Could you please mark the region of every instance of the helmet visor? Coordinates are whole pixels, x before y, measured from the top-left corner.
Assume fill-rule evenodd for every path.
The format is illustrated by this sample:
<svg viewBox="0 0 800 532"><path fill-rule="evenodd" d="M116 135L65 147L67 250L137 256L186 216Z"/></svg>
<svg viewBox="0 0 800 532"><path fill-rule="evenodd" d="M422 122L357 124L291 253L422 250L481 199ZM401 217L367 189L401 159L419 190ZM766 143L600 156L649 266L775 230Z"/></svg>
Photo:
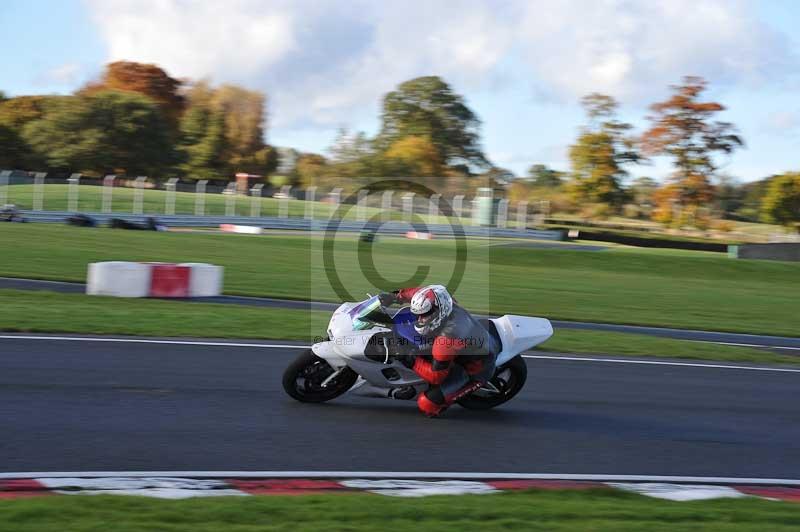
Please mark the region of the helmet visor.
<svg viewBox="0 0 800 532"><path fill-rule="evenodd" d="M422 314L418 314L417 317L416 322L418 326L423 326L427 324L433 320L437 313L438 308L434 306L427 312Z"/></svg>

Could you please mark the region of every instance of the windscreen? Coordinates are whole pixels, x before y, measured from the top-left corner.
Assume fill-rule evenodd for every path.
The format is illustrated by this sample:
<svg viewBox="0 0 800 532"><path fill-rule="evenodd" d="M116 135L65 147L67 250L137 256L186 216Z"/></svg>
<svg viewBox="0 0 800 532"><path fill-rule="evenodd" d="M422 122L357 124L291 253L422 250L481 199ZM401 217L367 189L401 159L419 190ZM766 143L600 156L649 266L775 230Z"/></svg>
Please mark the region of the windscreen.
<svg viewBox="0 0 800 532"><path fill-rule="evenodd" d="M361 330L370 328L375 324L386 324L391 323L391 319L382 307L378 296L373 296L355 306L349 313L353 321L353 326L355 330Z"/></svg>

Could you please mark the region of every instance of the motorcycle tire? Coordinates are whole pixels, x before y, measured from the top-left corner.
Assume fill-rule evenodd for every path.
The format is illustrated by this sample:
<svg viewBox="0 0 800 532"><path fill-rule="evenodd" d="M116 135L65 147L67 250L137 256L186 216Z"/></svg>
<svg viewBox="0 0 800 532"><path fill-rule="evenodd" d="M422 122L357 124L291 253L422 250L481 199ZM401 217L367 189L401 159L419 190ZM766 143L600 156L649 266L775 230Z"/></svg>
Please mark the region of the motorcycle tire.
<svg viewBox="0 0 800 532"><path fill-rule="evenodd" d="M322 388L321 383L336 371L323 359L315 355L312 350L308 349L302 352L285 370L282 379L283 387L287 394L300 402L319 403L331 400L343 394L350 389L359 377L354 371L347 367L343 368L340 373Z"/></svg>
<svg viewBox="0 0 800 532"><path fill-rule="evenodd" d="M494 387L501 393L484 394L482 389L477 391L458 400L457 403L464 408L474 410L483 410L490 409L505 403L517 395L524 385L527 378L527 366L521 355L517 355L496 370L494 375L490 381ZM504 373L507 377L503 378Z"/></svg>

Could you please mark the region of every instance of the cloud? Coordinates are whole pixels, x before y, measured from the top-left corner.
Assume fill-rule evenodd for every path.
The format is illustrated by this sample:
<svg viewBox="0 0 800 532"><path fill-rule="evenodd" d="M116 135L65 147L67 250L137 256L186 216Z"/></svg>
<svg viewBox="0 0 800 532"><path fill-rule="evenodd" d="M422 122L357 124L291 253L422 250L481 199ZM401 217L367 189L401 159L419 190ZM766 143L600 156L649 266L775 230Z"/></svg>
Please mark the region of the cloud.
<svg viewBox="0 0 800 532"><path fill-rule="evenodd" d="M346 124L377 115L380 96L402 81L421 75L440 74L462 92L475 88L497 90L514 83L532 87L532 96L571 102L591 91L607 92L631 103L662 96L667 86L686 74L705 75L715 84L762 83L788 64L787 42L758 19L752 4L738 0L665 0L644 2L615 0L565 0L561 2L516 0L406 1L336 0L230 0L226 2L198 2L183 0L89 0L88 5L108 44L109 60L125 59L158 63L174 75L237 82L268 92L273 126L292 128Z"/></svg>
<svg viewBox="0 0 800 532"><path fill-rule="evenodd" d="M767 114L764 118L761 124L761 129L765 132L777 135L782 135L791 134L797 131L800 127L800 111L778 111Z"/></svg>
<svg viewBox="0 0 800 532"><path fill-rule="evenodd" d="M628 101L639 101L664 94L667 84L678 82L683 75L702 75L716 83L760 83L788 64L787 42L759 19L750 3L734 0L667 0L643 2L614 0L588 1L574 0L549 4L546 11L531 5L521 22L521 40L526 63L549 90L565 97L576 97L594 91L607 93Z"/></svg>
<svg viewBox="0 0 800 532"><path fill-rule="evenodd" d="M37 76L35 82L40 85L50 85L54 84L67 86L76 84L81 74L81 66L76 63L66 63L55 67Z"/></svg>

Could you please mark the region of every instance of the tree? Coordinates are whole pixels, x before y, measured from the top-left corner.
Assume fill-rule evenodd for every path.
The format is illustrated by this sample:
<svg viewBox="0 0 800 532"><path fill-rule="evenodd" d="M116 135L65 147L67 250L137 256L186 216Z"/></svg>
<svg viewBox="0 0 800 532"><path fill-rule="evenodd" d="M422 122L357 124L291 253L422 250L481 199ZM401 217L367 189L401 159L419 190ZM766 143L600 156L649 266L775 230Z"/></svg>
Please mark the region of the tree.
<svg viewBox="0 0 800 532"><path fill-rule="evenodd" d="M42 118L28 123L23 130L23 138L53 168L81 171L155 175L167 171L172 162L172 146L165 121L157 105L144 95L115 91L102 91L89 96L77 96L61 97L50 101Z"/></svg>
<svg viewBox="0 0 800 532"><path fill-rule="evenodd" d="M384 97L382 111L382 126L376 143L380 149L385 150L401 139L411 136L428 138L437 151L442 164L449 166L466 165L477 168L484 168L489 164L482 151L479 140L480 120L466 105L462 96L455 93L447 83L435 76L427 76L406 81Z"/></svg>
<svg viewBox="0 0 800 532"><path fill-rule="evenodd" d="M762 218L762 207L763 201L772 179L777 176L772 176L763 179L742 184L741 186L742 200L742 204L736 213L737 216L746 220L754 222L759 222Z"/></svg>
<svg viewBox="0 0 800 532"><path fill-rule="evenodd" d="M772 178L762 204L762 216L765 221L794 227L800 230L800 173L796 172L785 173Z"/></svg>
<svg viewBox="0 0 800 532"><path fill-rule="evenodd" d="M428 137L412 135L399 139L388 148L384 155L387 171L383 174L387 176L410 177L438 177L442 176L443 167L439 152Z"/></svg>
<svg viewBox="0 0 800 532"><path fill-rule="evenodd" d="M543 164L533 164L528 170L528 177L536 187L549 188L555 188L562 185L562 172L557 171L550 168Z"/></svg>
<svg viewBox="0 0 800 532"><path fill-rule="evenodd" d="M46 164L44 160L36 155L28 144L23 139L21 134L25 125L42 117L48 102L63 97L57 96L21 96L0 101L0 143L2 150L0 156L0 164L5 167L24 169L24 168L35 169L44 167Z"/></svg>
<svg viewBox="0 0 800 532"><path fill-rule="evenodd" d="M601 204L618 213L627 196L622 187L622 181L628 174L624 168L625 164L639 161L640 157L632 138L627 135L632 126L617 120L616 115L617 103L612 97L600 94L592 94L583 98L581 102L587 114L588 124L583 127L575 144L569 147L572 179L569 185L569 190L575 202Z"/></svg>
<svg viewBox="0 0 800 532"><path fill-rule="evenodd" d="M177 129L179 119L183 112L185 104L184 97L180 94L181 81L171 77L162 69L156 65L125 61L117 61L107 65L105 70L99 81L88 85L81 90L79 94L90 95L102 91L113 90L140 93L148 97L158 104L161 109L168 124L173 130Z"/></svg>
<svg viewBox="0 0 800 532"><path fill-rule="evenodd" d="M277 157L273 150L264 143L264 132L266 125L265 106L265 95L257 91L251 91L235 85L224 85L215 90L211 101L212 107L224 116L225 147L223 157L230 172L267 173L277 167Z"/></svg>
<svg viewBox="0 0 800 532"><path fill-rule="evenodd" d="M325 186L324 178L328 170L327 160L321 155L313 153L306 153L298 155L294 169L294 178L302 188L306 188L313 186Z"/></svg>
<svg viewBox="0 0 800 532"><path fill-rule="evenodd" d="M189 106L181 121L181 132L179 148L182 156L182 163L179 168L189 177L200 179L209 179L218 177L225 172L224 163L222 156L225 143L224 128L224 117L222 112L211 108L204 99L206 95L206 86L200 86L193 89L189 94Z"/></svg>
<svg viewBox="0 0 800 532"><path fill-rule="evenodd" d="M229 177L238 172L266 174L276 169L278 160L277 151L264 143L265 111L265 98L263 94L233 85L227 85L214 89L205 81L199 81L190 87L186 94L187 108L180 122L180 138L179 147L182 157L181 170L190 177L211 178Z"/></svg>
<svg viewBox="0 0 800 532"><path fill-rule="evenodd" d="M743 207L746 194L746 189L742 185L737 178L729 175L723 174L718 177L716 188L716 204L722 217L726 218L733 215Z"/></svg>
<svg viewBox="0 0 800 532"><path fill-rule="evenodd" d="M708 84L700 77L686 76L681 85L671 86L673 93L667 100L653 104L650 108L655 115L648 117L652 126L641 136L644 152L651 155L667 155L674 159L676 170L670 181L675 185L672 196L667 199L678 201L682 206L700 207L709 203L713 198L714 190L710 180L717 168L714 157L717 153L730 154L744 143L731 123L712 120L713 116L726 108L717 102L705 102L698 100Z"/></svg>
<svg viewBox="0 0 800 532"><path fill-rule="evenodd" d="M651 207L653 204L653 196L658 187L658 183L653 179L649 177L638 177L633 182L629 188L629 193L634 203L640 207Z"/></svg>
<svg viewBox="0 0 800 532"><path fill-rule="evenodd" d="M353 133L342 127L338 132L336 138L329 149L331 172L337 177L353 178L357 183L359 178L382 175L388 175L388 171L384 169L381 159L376 152L372 141L368 139L365 133L361 132Z"/></svg>

